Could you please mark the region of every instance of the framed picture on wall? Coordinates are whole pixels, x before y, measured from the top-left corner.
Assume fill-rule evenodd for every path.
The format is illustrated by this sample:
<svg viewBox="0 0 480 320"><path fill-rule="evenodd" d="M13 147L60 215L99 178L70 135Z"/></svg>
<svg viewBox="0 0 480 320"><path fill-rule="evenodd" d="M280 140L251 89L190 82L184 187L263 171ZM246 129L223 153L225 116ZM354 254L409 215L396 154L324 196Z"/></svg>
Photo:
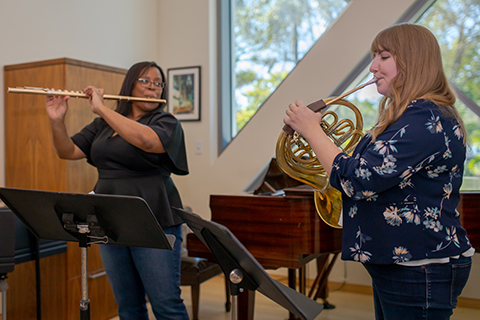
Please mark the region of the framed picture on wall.
<svg viewBox="0 0 480 320"><path fill-rule="evenodd" d="M200 66L195 66L193 67L173 68L168 70L168 96L167 101L168 107L168 111L174 115L181 121L200 121L201 114L200 111L200 80L201 70Z"/></svg>

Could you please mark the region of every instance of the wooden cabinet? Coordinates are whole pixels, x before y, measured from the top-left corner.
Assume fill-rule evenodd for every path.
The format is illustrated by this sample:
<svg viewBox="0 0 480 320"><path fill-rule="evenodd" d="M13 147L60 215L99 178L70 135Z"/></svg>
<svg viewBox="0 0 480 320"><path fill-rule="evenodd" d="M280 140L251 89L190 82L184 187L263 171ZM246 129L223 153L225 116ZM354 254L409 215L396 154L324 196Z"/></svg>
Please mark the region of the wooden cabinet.
<svg viewBox="0 0 480 320"><path fill-rule="evenodd" d="M21 87L25 86L69 90L83 90L88 84L103 88L107 94L118 94L125 74L126 70L66 58L4 66L5 100L5 173L7 187L65 192L86 193L92 190L97 178L96 169L88 164L86 160L70 161L60 160L56 154L52 141L49 120L45 110L45 96L39 95L7 93L7 87ZM68 243L67 252L40 260L41 280L41 300L42 318L50 320L79 319L79 303L81 298L80 265L80 249L77 243ZM9 289L7 295L7 312L9 320L36 320L35 265L32 261L17 265L9 277ZM91 301L91 320L109 319L117 314L117 308L101 262L97 245L88 248L88 275L89 297ZM66 122L69 135L76 133L95 117L87 100L71 98ZM106 101L107 106L115 107L115 101Z"/></svg>

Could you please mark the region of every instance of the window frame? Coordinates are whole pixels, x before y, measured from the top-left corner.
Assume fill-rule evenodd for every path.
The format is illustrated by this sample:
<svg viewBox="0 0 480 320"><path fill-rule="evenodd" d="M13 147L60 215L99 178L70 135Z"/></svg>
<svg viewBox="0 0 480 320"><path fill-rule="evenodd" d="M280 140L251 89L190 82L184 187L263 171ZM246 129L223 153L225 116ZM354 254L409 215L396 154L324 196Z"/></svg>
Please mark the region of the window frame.
<svg viewBox="0 0 480 320"><path fill-rule="evenodd" d="M230 17L231 7L231 1L217 0L217 77L218 89L217 96L218 106L217 115L218 113L217 122L218 133L217 142L218 157L233 139L232 134L232 122L233 112L232 108L233 102L233 74L231 66L233 61L232 56L232 47L231 43L233 35L232 24Z"/></svg>

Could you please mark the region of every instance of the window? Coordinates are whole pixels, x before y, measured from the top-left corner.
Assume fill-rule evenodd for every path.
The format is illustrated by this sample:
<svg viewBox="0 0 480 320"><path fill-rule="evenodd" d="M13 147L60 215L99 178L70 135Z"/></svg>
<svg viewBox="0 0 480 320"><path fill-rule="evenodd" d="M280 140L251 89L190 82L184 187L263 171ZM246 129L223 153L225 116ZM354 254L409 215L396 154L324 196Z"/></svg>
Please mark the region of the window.
<svg viewBox="0 0 480 320"><path fill-rule="evenodd" d="M329 26L347 6L348 0L233 0L229 1L218 1L219 20L222 25L219 29L220 49L219 55L222 66L219 76L221 96L219 97L220 105L224 106L220 112L221 131L219 145L220 152L230 142L274 91Z"/></svg>

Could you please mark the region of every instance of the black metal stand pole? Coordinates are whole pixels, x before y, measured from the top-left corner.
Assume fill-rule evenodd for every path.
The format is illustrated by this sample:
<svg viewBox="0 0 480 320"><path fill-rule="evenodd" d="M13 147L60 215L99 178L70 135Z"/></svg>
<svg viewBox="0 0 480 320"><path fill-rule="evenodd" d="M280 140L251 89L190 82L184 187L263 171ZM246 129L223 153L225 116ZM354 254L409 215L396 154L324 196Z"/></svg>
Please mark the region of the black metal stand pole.
<svg viewBox="0 0 480 320"><path fill-rule="evenodd" d="M80 320L90 320L90 301L88 298L88 293L87 270L87 253L88 239L87 235L90 231L87 224L77 225L80 236L79 241L79 245L81 249L81 284L82 298L80 302Z"/></svg>
<svg viewBox="0 0 480 320"><path fill-rule="evenodd" d="M7 298L6 296L8 287L7 278L7 274L0 274L0 292L2 295L2 320L6 320L7 312Z"/></svg>

